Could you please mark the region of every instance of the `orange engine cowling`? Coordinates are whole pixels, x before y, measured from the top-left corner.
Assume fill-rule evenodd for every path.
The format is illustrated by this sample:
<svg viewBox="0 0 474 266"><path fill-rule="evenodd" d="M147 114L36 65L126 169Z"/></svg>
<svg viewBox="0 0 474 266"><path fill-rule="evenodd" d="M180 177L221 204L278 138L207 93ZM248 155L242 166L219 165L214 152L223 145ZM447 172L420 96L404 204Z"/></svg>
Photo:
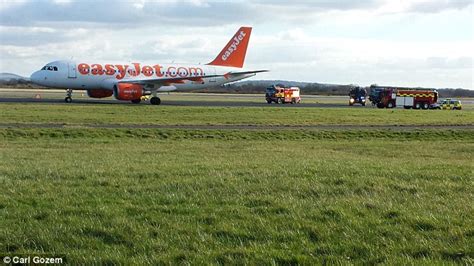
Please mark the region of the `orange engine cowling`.
<svg viewBox="0 0 474 266"><path fill-rule="evenodd" d="M100 89L89 89L91 90L87 90L87 94L89 97L96 98L102 98L109 97L113 95L113 91L112 90Z"/></svg>
<svg viewBox="0 0 474 266"><path fill-rule="evenodd" d="M119 83L116 85L114 85L114 95L116 99L121 100L133 100L140 99L143 94L143 86L138 84L126 83Z"/></svg>

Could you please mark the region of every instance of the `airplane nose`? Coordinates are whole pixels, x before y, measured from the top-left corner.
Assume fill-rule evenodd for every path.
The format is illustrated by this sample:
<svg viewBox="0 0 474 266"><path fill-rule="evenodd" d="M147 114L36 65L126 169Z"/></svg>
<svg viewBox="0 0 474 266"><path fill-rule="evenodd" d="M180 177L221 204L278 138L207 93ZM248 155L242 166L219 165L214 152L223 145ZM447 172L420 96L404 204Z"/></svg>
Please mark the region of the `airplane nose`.
<svg viewBox="0 0 474 266"><path fill-rule="evenodd" d="M39 76L38 71L37 71L33 73L32 73L30 77L30 81L34 83L37 83L38 79L39 79L38 74Z"/></svg>

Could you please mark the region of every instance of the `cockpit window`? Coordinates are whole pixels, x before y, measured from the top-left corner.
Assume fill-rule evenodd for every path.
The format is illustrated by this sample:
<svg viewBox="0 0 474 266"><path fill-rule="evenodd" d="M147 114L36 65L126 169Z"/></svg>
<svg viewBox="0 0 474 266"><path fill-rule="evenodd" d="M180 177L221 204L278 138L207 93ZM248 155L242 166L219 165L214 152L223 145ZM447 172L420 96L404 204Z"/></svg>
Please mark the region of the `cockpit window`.
<svg viewBox="0 0 474 266"><path fill-rule="evenodd" d="M47 66L49 65L45 66L40 70L56 71L58 71L58 67L54 66Z"/></svg>

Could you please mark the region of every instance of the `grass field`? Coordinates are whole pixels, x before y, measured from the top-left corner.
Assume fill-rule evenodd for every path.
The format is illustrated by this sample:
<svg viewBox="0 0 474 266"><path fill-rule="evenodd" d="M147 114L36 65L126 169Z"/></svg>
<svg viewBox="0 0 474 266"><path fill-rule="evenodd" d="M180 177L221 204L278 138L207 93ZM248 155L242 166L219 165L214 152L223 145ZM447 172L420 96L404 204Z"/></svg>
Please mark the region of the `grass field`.
<svg viewBox="0 0 474 266"><path fill-rule="evenodd" d="M122 124L197 125L363 125L367 124L372 125L472 125L474 121L474 110L464 111L429 110L418 110L363 108L284 108L276 106L254 107L210 107L188 106L173 106L159 107L147 105L121 105L117 104L109 105L82 105L76 104L68 106L61 104L52 105L42 104L31 104L25 105L14 103L8 104L0 104L1 122L24 123L58 123L70 125L93 124L107 124L111 123Z"/></svg>
<svg viewBox="0 0 474 266"><path fill-rule="evenodd" d="M60 129L34 128L0 128L0 254L27 254L36 253L63 254L70 263L173 264L296 264L333 263L376 264L474 264L474 131L469 129L386 131L342 130L191 130L163 129L93 129L80 126L87 123L160 124L259 124L264 125L323 124L394 124L421 125L430 123L473 125L473 111L454 112L403 110L297 108L299 109L219 107L214 108L166 106L160 107L123 105L89 105L0 104L0 122L31 123L68 123L76 127Z"/></svg>

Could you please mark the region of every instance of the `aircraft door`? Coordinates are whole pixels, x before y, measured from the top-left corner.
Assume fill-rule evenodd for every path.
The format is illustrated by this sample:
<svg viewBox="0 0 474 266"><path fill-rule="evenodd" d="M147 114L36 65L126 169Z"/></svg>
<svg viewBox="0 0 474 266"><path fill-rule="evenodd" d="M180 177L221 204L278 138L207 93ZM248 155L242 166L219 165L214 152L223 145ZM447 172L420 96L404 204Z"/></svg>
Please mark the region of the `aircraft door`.
<svg viewBox="0 0 474 266"><path fill-rule="evenodd" d="M68 63L68 78L75 78L77 77L76 72L76 67L75 63Z"/></svg>

